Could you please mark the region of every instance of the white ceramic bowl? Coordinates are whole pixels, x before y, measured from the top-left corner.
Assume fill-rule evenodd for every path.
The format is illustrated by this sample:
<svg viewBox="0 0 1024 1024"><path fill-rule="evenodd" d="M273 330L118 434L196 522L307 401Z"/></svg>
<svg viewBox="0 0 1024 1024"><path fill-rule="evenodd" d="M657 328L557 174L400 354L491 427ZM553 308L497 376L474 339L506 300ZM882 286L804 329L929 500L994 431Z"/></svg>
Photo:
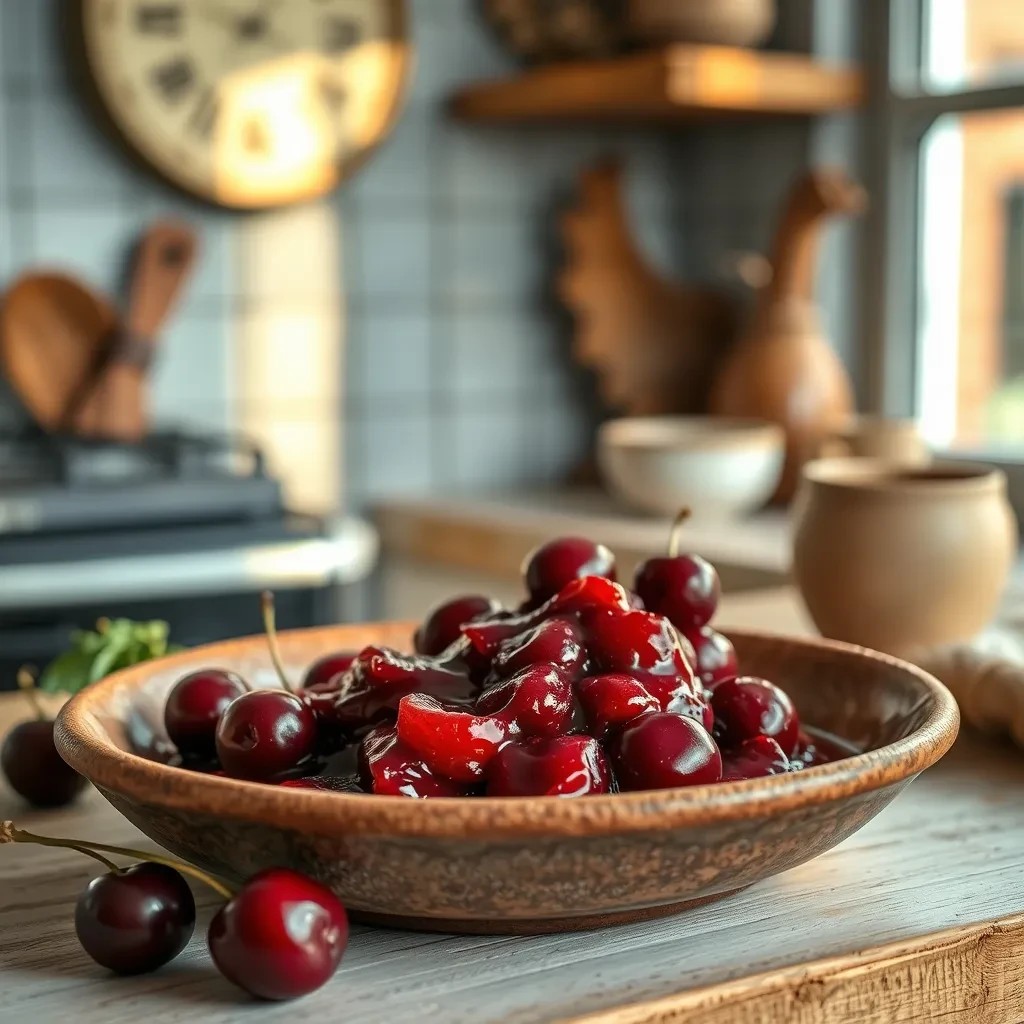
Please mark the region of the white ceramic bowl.
<svg viewBox="0 0 1024 1024"><path fill-rule="evenodd" d="M705 416L621 418L604 423L598 434L598 463L608 489L630 504L651 513L674 514L687 505L695 515L712 514L735 517L755 510L767 503L778 483L783 465L785 440L782 428L766 421Z"/></svg>

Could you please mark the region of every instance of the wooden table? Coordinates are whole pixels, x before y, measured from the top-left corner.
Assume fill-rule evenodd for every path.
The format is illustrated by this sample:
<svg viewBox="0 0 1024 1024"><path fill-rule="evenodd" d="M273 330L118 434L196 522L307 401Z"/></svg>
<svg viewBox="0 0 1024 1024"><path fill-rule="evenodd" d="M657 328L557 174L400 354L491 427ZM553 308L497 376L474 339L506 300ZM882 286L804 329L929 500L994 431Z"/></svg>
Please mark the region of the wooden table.
<svg viewBox="0 0 1024 1024"><path fill-rule="evenodd" d="M213 1024L241 1020L367 1024L429 1021L515 1024L573 1020L619 1024L698 1022L702 1024L874 1024L938 1020L1014 1024L1024 1019L1024 889L1024 753L965 735L944 761L917 780L890 808L834 851L746 892L675 918L590 933L523 937L450 937L355 927L344 963L329 986L295 1005L254 1006L218 977L201 940L213 900L200 892L201 920L196 937L182 958L153 976L116 979L90 962L75 941L72 924L73 901L94 870L92 862L67 851L21 846L0 848L0 1021L157 1024L192 1018ZM15 817L24 827L53 834L81 835L117 843L145 841L93 792L71 811L27 814L10 793L0 789L0 818ZM721 612L727 622L762 628L801 628L800 610L789 590L732 597ZM21 714L10 697L0 700L0 730Z"/></svg>

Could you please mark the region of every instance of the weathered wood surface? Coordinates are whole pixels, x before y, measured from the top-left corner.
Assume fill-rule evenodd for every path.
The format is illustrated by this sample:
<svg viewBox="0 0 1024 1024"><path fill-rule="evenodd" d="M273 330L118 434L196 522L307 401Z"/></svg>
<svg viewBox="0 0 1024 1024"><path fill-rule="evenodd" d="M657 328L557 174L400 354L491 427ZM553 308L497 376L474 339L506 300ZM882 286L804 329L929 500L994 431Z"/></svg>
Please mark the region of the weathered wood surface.
<svg viewBox="0 0 1024 1024"><path fill-rule="evenodd" d="M81 1024L161 1024L195 1017L206 1022L340 1020L361 1024L423 1021L520 1024L581 1018L604 1024L770 1024L884 1024L938 1019L999 1024L1024 1020L1024 958L1020 957L1024 884L1019 862L1024 842L1024 758L1012 747L965 736L942 763L916 781L890 808L838 849L806 865L725 901L670 919L597 932L533 937L449 937L356 927L342 969L326 989L294 1005L253 1007L215 974L201 938L213 901L201 893L202 919L196 939L176 963L149 977L117 980L91 963L76 944L72 924L73 900L95 869L91 862L70 852L21 846L0 849L0 1022L75 1020ZM94 793L73 810L49 815L25 813L9 792L0 789L0 817L15 817L26 827L55 834L90 836L117 843L140 840L136 832ZM783 627L793 611L761 598L732 602L727 617L733 624ZM10 697L0 701L0 730L20 712Z"/></svg>

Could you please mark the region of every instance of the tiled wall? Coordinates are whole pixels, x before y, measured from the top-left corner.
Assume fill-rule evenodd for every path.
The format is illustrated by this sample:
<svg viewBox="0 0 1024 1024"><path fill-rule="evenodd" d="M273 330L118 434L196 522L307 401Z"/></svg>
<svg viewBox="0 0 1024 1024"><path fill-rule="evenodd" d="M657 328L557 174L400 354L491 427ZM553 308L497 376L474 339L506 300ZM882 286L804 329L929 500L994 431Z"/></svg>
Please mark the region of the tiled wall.
<svg viewBox="0 0 1024 1024"><path fill-rule="evenodd" d="M710 278L728 249L765 246L784 187L806 158L812 137L806 123L633 132L570 128L484 128L456 123L444 116L443 100L459 82L507 71L511 63L478 20L473 0L412 0L419 65L406 111L395 133L362 172L332 199L341 237L346 315L344 374L333 415L320 411L325 430L341 430L348 504L358 507L388 493L507 485L557 479L585 455L597 409L589 379L568 358L569 326L549 291L558 256L555 214L571 193L576 172L589 160L615 152L626 160L632 216L648 252L667 269ZM188 418L202 425L225 426L238 421L236 323L247 302L239 272L240 218L189 202L134 166L100 134L76 101L53 25L61 0L0 0L0 280L30 263L58 263L81 273L100 288L115 289L129 243L149 215L176 210L195 221L203 232L204 262L168 335L155 380L155 410L165 419ZM809 0L786 4L779 42L799 47L810 42ZM12 403L0 397L0 415L12 418Z"/></svg>

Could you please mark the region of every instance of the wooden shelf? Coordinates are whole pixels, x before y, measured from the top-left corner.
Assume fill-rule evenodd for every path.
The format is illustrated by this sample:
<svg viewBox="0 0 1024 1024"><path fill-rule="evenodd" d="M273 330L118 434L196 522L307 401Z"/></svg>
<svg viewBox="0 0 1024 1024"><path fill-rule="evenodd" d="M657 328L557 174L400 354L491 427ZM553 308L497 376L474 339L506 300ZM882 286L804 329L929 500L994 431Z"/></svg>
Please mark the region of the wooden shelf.
<svg viewBox="0 0 1024 1024"><path fill-rule="evenodd" d="M463 88L452 97L453 114L467 120L496 122L625 118L669 121L726 115L811 115L858 107L864 99L865 88L862 74L857 69L822 65L805 55L679 44L614 59L556 64L533 69L512 78L479 83Z"/></svg>

